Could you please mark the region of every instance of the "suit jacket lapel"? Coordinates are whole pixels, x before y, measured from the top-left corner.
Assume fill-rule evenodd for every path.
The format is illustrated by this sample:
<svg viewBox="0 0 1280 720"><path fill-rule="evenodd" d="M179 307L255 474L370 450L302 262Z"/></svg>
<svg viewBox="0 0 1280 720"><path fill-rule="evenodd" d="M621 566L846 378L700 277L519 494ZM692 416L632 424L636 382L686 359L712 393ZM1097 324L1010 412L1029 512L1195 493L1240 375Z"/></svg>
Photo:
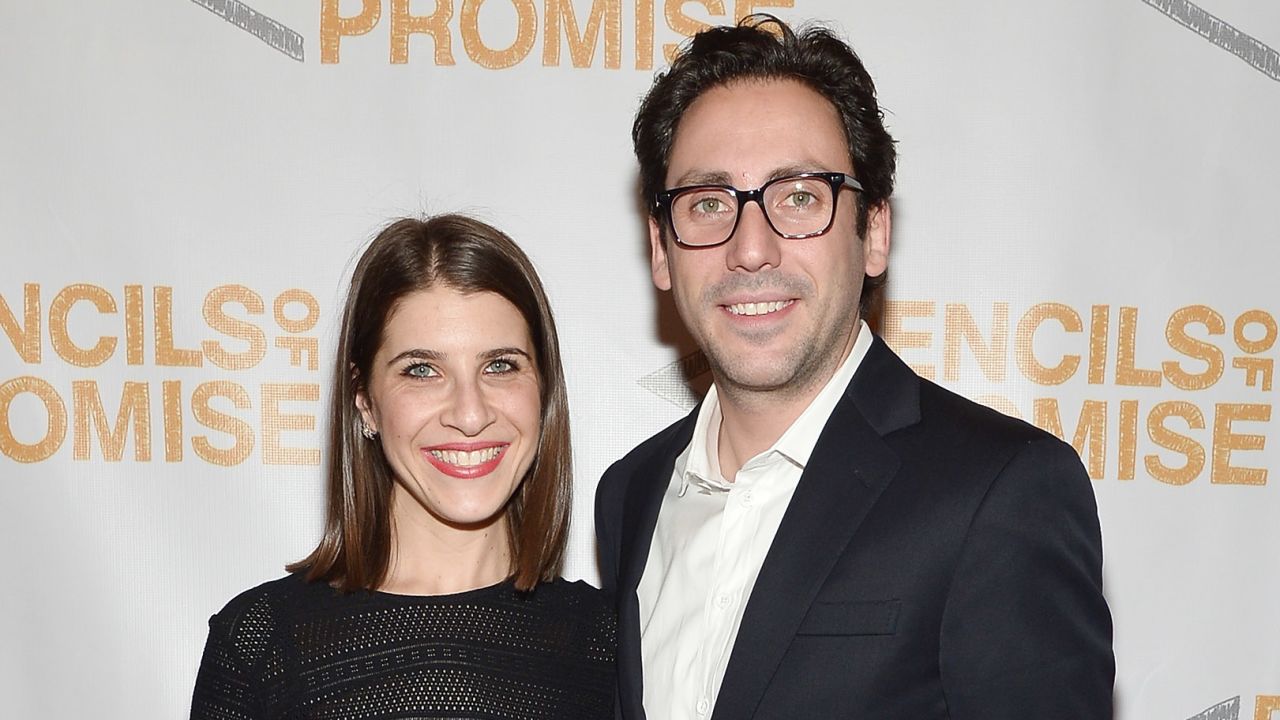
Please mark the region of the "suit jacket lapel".
<svg viewBox="0 0 1280 720"><path fill-rule="evenodd" d="M669 439L661 444L659 450L638 466L627 488L622 523L618 581L619 645L617 662L620 681L619 694L623 719L642 720L645 716L642 706L643 684L639 607L636 591L646 565L664 493L671 480L675 460L689 443L696 423L700 403L684 420L673 428Z"/></svg>
<svg viewBox="0 0 1280 720"><path fill-rule="evenodd" d="M900 462L881 436L919 420L919 380L877 337L846 392L828 420L800 480L751 592L713 713L713 720L751 717L822 584L880 494L896 473Z"/></svg>

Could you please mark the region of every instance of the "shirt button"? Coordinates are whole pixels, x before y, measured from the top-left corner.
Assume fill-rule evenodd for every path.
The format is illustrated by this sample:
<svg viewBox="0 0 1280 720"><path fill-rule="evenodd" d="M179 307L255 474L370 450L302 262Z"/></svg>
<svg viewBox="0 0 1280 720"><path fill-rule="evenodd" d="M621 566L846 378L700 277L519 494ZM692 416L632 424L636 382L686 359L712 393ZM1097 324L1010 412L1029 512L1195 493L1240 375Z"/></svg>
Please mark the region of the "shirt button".
<svg viewBox="0 0 1280 720"><path fill-rule="evenodd" d="M722 610L728 607L732 602L732 596L726 592L717 596L715 602L717 607Z"/></svg>
<svg viewBox="0 0 1280 720"><path fill-rule="evenodd" d="M752 505L753 499L752 491L748 490L743 492L741 499L743 506L749 507Z"/></svg>
<svg viewBox="0 0 1280 720"><path fill-rule="evenodd" d="M705 715L709 708L709 701L705 698L701 698L703 699L699 699L696 705L696 710L699 715Z"/></svg>

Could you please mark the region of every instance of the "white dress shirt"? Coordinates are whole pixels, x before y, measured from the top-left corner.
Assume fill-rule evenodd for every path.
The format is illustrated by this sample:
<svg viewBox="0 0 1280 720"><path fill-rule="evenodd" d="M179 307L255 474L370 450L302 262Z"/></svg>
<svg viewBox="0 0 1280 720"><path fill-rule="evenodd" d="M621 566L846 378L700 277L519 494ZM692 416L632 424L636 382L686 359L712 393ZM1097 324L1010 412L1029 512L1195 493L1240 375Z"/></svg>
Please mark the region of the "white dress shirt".
<svg viewBox="0 0 1280 720"><path fill-rule="evenodd" d="M803 471L824 426L872 343L872 333L863 321L849 356L801 415L770 448L745 462L731 482L723 479L718 460L718 438L722 417L716 386L712 386L699 412L690 444L676 460L670 484L664 494L647 562L638 589L643 667L644 706L648 717L658 720L702 720L711 714L752 588Z"/></svg>

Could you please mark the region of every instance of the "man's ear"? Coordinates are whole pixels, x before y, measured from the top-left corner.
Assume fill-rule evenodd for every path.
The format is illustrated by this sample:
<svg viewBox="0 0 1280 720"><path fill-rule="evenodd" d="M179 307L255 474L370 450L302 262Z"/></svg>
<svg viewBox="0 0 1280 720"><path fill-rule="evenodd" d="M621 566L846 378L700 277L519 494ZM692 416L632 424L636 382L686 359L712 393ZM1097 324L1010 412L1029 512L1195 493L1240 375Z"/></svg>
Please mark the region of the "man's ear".
<svg viewBox="0 0 1280 720"><path fill-rule="evenodd" d="M650 215L648 221L649 238L651 247L651 270L653 283L660 290L669 291L672 286L669 268L667 250L660 225L654 216Z"/></svg>
<svg viewBox="0 0 1280 720"><path fill-rule="evenodd" d="M872 277L880 276L886 271L891 242L891 209L888 200L883 200L869 208L866 229L863 244L863 250L866 275Z"/></svg>

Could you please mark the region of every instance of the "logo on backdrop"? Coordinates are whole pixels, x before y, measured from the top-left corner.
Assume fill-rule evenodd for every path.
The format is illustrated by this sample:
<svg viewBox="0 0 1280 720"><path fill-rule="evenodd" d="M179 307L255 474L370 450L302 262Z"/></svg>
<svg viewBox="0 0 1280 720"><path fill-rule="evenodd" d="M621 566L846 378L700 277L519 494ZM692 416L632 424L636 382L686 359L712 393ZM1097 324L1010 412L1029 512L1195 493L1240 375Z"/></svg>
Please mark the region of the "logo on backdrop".
<svg viewBox="0 0 1280 720"><path fill-rule="evenodd" d="M622 68L624 36L633 51L626 64L642 71L654 68L656 39L660 33L674 41L662 43L662 59L670 61L680 42L712 24L728 24L756 12L793 8L795 0L644 0L493 0L482 12L487 0L436 0L429 14L413 14L410 0L320 0L320 63L340 63L343 43L386 43L390 64L409 64L412 44L416 61L454 67L461 59L485 68L500 70L540 59L535 50L541 40L540 64L546 66ZM236 0L191 0L294 60L304 61L304 42L300 33ZM691 16L685 6L697 6L701 9ZM378 37L360 38L379 29ZM455 47L455 39L461 39L461 49Z"/></svg>
<svg viewBox="0 0 1280 720"><path fill-rule="evenodd" d="M1241 706L1241 697L1237 696L1207 709L1187 719L1188 720L1246 720L1248 716L1242 718L1240 714ZM1280 696L1271 696L1259 695L1256 699L1253 720L1273 720L1273 713L1280 712Z"/></svg>
<svg viewBox="0 0 1280 720"><path fill-rule="evenodd" d="M1277 343L1280 333L1274 314L1259 308L1228 315L1205 305L1188 305L1157 319L1135 307L1100 304L1082 308L1047 301L1014 311L1009 302L996 302L980 308L967 302L888 301L882 330L884 338L922 377L982 389L1009 387L1020 402L1001 392L975 392L973 399L1015 417L1021 417L1073 444L1093 479L1135 480L1141 470L1146 477L1174 486L1206 479L1212 484L1266 486L1269 469L1258 466L1272 415ZM691 354L638 380L641 386L687 411L698 401L696 387L711 367L702 353ZM1154 336L1162 328L1163 345L1139 351L1139 337ZM1071 404L1051 392L1050 388L1070 389ZM1051 355L1037 341L1068 349ZM1220 397L1207 401L1205 392L1214 389ZM1227 393L1235 402L1221 401Z"/></svg>
<svg viewBox="0 0 1280 720"><path fill-rule="evenodd" d="M685 13L685 5L700 5L708 20L718 24L734 22L755 12L794 7L794 0L734 0L732 17L727 14L725 0L631 0L630 12L624 13L624 0L592 0L584 18L574 7L574 0L544 0L540 5L533 0L493 0L493 5L507 15L514 14L515 38L504 45L509 28L493 26L493 13L481 16L481 8L487 0L459 0L460 10L455 17L455 0L437 0L431 14L412 15L408 0L390 0L389 53L391 64L409 63L411 36L429 36L434 50L430 60L437 66L456 66L459 55L452 42L456 32L462 39L462 54L474 64L491 69L507 69L529 60L537 44L541 18L542 66L562 66L562 49L567 45L569 61L575 69L594 66L603 39L603 67L618 70L621 66L624 29L634 49L633 68L645 70L654 68L656 28L659 8L667 29L682 41L710 25ZM339 63L343 39L370 33L383 21L384 0L362 0L359 14L341 16L338 0L322 0L320 21L321 63ZM669 62L678 46L678 42L663 44L663 56Z"/></svg>
<svg viewBox="0 0 1280 720"><path fill-rule="evenodd" d="M1194 32L1215 45L1231 53L1273 80L1280 81L1280 53L1253 37L1241 31L1188 0L1142 0L1184 27Z"/></svg>
<svg viewBox="0 0 1280 720"><path fill-rule="evenodd" d="M229 23L249 33L276 50L299 62L304 61L304 39L300 34L277 21L258 12L252 8L237 0L191 0L219 16Z"/></svg>
<svg viewBox="0 0 1280 720"><path fill-rule="evenodd" d="M452 44L455 31L460 34L466 58L478 65L492 69L510 68L526 60L534 49L539 27L538 9L533 0L494 0L516 14L516 35L508 45L495 47L482 33L481 8L486 0L460 0L460 11L455 21L454 0L437 0L430 15L412 15L409 0L390 0L389 60L393 64L408 63L411 36L428 35L434 45L433 62L440 67L458 63ZM620 69L623 34L623 0L593 0L582 23L571 0L544 0L542 11L543 40L542 65L561 66L562 41L567 44L572 67L583 68L595 64L599 42L603 37L605 68ZM1280 82L1280 53L1188 0L1141 0L1183 26L1230 53L1272 79ZM630 17L635 69L653 69L657 6L661 4L663 17L670 32L686 39L709 25L684 13L686 4L700 5L709 19L727 18L724 0L635 0ZM300 33L236 0L191 0L295 61L305 61L304 40ZM321 0L320 9L321 63L339 63L342 38L368 34L382 22L385 0L360 0L360 11L353 15L341 15L340 0ZM794 0L734 0L733 21L760 10L794 7ZM664 43L663 56L669 62L679 43Z"/></svg>
<svg viewBox="0 0 1280 720"><path fill-rule="evenodd" d="M16 462L36 463L69 453L74 461L121 461L129 445L135 462L182 462L188 451L209 465L238 466L255 454L266 465L319 465L320 457L315 430L320 397L317 327L321 307L309 291L289 288L271 298L243 285L221 285L206 292L201 309L203 323L181 322L178 327L198 327L207 337L184 347L175 337L173 287L128 285L118 289L80 283L56 289L26 282L21 299L0 297L0 329L28 372L0 380L0 453ZM289 382L246 382L243 374L256 369L255 378L277 367ZM45 424L14 422L16 417L38 417L43 413ZM53 382L39 371L57 365Z"/></svg>

